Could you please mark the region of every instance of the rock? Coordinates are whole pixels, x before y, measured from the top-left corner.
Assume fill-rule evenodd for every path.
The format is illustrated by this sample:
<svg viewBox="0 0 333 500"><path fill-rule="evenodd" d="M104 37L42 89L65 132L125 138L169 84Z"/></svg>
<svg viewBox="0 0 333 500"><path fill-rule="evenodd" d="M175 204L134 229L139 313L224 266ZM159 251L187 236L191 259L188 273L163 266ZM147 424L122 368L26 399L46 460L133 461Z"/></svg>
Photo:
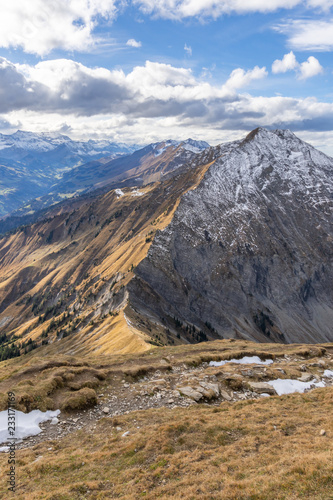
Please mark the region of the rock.
<svg viewBox="0 0 333 500"><path fill-rule="evenodd" d="M276 393L275 389L269 384L264 382L248 382L248 384L252 390L252 391L256 392L260 394L262 393L266 393L271 395L275 395Z"/></svg>
<svg viewBox="0 0 333 500"><path fill-rule="evenodd" d="M254 371L252 370L241 370L241 374L244 376L249 377L253 377L254 375Z"/></svg>
<svg viewBox="0 0 333 500"><path fill-rule="evenodd" d="M187 387L181 387L178 389L180 393L181 394L190 398L194 400L195 401L199 401L203 396L201 393L195 390L190 387L186 386Z"/></svg>
<svg viewBox="0 0 333 500"><path fill-rule="evenodd" d="M308 382L314 378L312 374L310 373L303 373L298 379L299 381L304 382Z"/></svg>
<svg viewBox="0 0 333 500"><path fill-rule="evenodd" d="M53 417L51 421L51 424L54 425L58 424L59 420L57 417Z"/></svg>
<svg viewBox="0 0 333 500"><path fill-rule="evenodd" d="M204 388L199 386L200 387L196 387L196 391L202 394L202 396L210 400L211 399L216 398L216 394L213 390L208 388Z"/></svg>
<svg viewBox="0 0 333 500"><path fill-rule="evenodd" d="M168 404L173 404L174 402L174 400L173 399L169 399L168 402Z"/></svg>
<svg viewBox="0 0 333 500"><path fill-rule="evenodd" d="M122 428L118 426L117 425L116 429L118 432L122 430Z"/></svg>
<svg viewBox="0 0 333 500"><path fill-rule="evenodd" d="M102 410L103 413L108 414L110 411L111 410L107 407L104 407Z"/></svg>
<svg viewBox="0 0 333 500"><path fill-rule="evenodd" d="M221 390L220 392L222 397L224 397L222 398L228 401L231 401L232 399L232 398L225 390Z"/></svg>
<svg viewBox="0 0 333 500"><path fill-rule="evenodd" d="M303 363L300 367L300 370L303 372L305 372L307 369L306 365L304 364Z"/></svg>
<svg viewBox="0 0 333 500"><path fill-rule="evenodd" d="M200 382L200 386L205 389L209 391L213 391L215 395L215 397L218 397L220 393L219 386L217 383L214 383Z"/></svg>
<svg viewBox="0 0 333 500"><path fill-rule="evenodd" d="M125 437L129 435L130 433L130 431L127 431L123 433L122 436L123 437Z"/></svg>
<svg viewBox="0 0 333 500"><path fill-rule="evenodd" d="M323 428L320 432L320 436L325 436L326 434L326 432Z"/></svg>

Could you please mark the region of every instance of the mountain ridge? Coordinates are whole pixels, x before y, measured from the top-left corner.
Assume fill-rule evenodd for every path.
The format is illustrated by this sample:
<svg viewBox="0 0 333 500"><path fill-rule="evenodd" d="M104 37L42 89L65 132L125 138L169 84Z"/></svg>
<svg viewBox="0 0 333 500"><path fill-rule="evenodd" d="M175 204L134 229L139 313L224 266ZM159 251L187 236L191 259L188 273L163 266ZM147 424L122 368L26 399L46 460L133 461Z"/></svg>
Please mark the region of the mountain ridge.
<svg viewBox="0 0 333 500"><path fill-rule="evenodd" d="M200 329L208 322L221 335L232 336L239 335L252 340L299 341L332 340L333 300L330 282L333 278L331 262L332 256L332 178L333 160L300 140L290 131L270 131L258 128L242 140L219 147L219 157L208 170L198 188L183 195L172 222L164 231L157 234L146 258L138 266L135 279L130 285L130 300L136 310L142 309L144 316L154 313L161 317L178 318L184 325L193 323ZM226 312L221 310L220 303L225 304ZM288 285L278 279L283 276ZM292 308L301 310L299 316Z"/></svg>

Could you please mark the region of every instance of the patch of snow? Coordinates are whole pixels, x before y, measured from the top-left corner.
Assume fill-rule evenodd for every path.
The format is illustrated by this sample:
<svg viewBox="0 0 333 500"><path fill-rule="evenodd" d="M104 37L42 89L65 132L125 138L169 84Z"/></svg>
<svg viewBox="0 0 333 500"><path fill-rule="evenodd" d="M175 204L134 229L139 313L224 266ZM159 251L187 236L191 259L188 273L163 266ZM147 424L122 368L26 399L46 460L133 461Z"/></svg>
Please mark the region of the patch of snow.
<svg viewBox="0 0 333 500"><path fill-rule="evenodd" d="M41 431L39 424L55 418L60 414L60 410L42 412L39 410L34 410L26 414L15 409L15 435L11 437L8 433L8 412L4 411L0 412L0 445L14 438L21 440L30 436L34 436L40 433Z"/></svg>
<svg viewBox="0 0 333 500"><path fill-rule="evenodd" d="M323 374L324 377L333 377L333 371L331 370L325 370Z"/></svg>
<svg viewBox="0 0 333 500"><path fill-rule="evenodd" d="M115 192L117 196L117 198L119 198L123 196L124 196L125 193L120 189L116 189Z"/></svg>
<svg viewBox="0 0 333 500"><path fill-rule="evenodd" d="M138 196L142 196L146 193L136 190L132 192L131 196L135 196L134 197Z"/></svg>
<svg viewBox="0 0 333 500"><path fill-rule="evenodd" d="M248 357L250 356L246 356L240 359L235 359L219 361L219 362L212 361L208 364L211 366L222 366L228 363L245 364L259 364L268 365L273 363L273 359L268 359L264 361L262 361L258 356L254 356Z"/></svg>
<svg viewBox="0 0 333 500"><path fill-rule="evenodd" d="M160 149L156 149L154 153L155 157L159 156L168 148L166 147Z"/></svg>
<svg viewBox="0 0 333 500"><path fill-rule="evenodd" d="M7 446L2 446L4 447L0 447L0 452L8 452L9 451L9 447Z"/></svg>
<svg viewBox="0 0 333 500"><path fill-rule="evenodd" d="M292 151L289 156L289 158L293 159L298 158L304 154L301 152L296 152Z"/></svg>
<svg viewBox="0 0 333 500"><path fill-rule="evenodd" d="M299 393L304 393L308 389L316 387L326 387L323 381L317 382L313 381L307 382L303 382L298 380L288 379L278 379L266 382L273 387L276 391L278 395L282 395L287 394L298 392Z"/></svg>

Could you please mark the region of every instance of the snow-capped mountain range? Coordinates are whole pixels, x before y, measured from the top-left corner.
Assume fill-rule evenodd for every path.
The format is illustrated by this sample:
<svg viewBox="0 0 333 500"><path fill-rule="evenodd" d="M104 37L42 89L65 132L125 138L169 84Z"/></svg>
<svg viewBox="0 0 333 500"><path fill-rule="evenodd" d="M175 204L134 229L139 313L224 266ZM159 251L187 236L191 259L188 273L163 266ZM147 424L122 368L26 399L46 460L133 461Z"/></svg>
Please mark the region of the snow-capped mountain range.
<svg viewBox="0 0 333 500"><path fill-rule="evenodd" d="M67 136L48 133L35 134L31 132L18 131L11 135L0 135L0 216L12 213L16 216L23 216L45 208L66 198L102 187L111 182L118 184L129 178L135 183L157 180L162 176L175 170L193 158L196 154L209 146L206 142L189 139L182 141L169 140L144 147L124 145L104 140L74 141Z"/></svg>
<svg viewBox="0 0 333 500"><path fill-rule="evenodd" d="M64 146L74 154L87 156L93 156L102 154L107 155L111 153L130 153L139 147L135 146L132 147L122 143L116 143L104 140L74 141L67 136L54 133L35 133L19 130L11 135L0 134L0 155L2 156L5 152L13 155L13 149L22 150L27 152L42 153L53 151L59 147Z"/></svg>

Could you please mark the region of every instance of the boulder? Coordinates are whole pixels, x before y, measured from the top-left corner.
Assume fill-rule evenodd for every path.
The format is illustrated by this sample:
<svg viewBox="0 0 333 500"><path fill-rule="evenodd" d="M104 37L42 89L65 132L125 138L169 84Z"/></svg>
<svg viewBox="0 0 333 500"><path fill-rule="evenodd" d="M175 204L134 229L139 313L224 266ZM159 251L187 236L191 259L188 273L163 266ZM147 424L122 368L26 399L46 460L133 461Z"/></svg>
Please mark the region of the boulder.
<svg viewBox="0 0 333 500"><path fill-rule="evenodd" d="M199 401L203 396L203 394L196 390L188 386L184 386L186 387L182 387L178 388L178 390L181 394L190 398L196 401Z"/></svg>
<svg viewBox="0 0 333 500"><path fill-rule="evenodd" d="M310 373L302 373L301 377L298 378L299 381L304 382L308 382L312 380L314 378L312 374Z"/></svg>
<svg viewBox="0 0 333 500"><path fill-rule="evenodd" d="M276 391L275 390L270 384L263 382L248 382L249 387L250 385L251 390L255 392L260 394L262 393L266 393L272 395L276 395Z"/></svg>

